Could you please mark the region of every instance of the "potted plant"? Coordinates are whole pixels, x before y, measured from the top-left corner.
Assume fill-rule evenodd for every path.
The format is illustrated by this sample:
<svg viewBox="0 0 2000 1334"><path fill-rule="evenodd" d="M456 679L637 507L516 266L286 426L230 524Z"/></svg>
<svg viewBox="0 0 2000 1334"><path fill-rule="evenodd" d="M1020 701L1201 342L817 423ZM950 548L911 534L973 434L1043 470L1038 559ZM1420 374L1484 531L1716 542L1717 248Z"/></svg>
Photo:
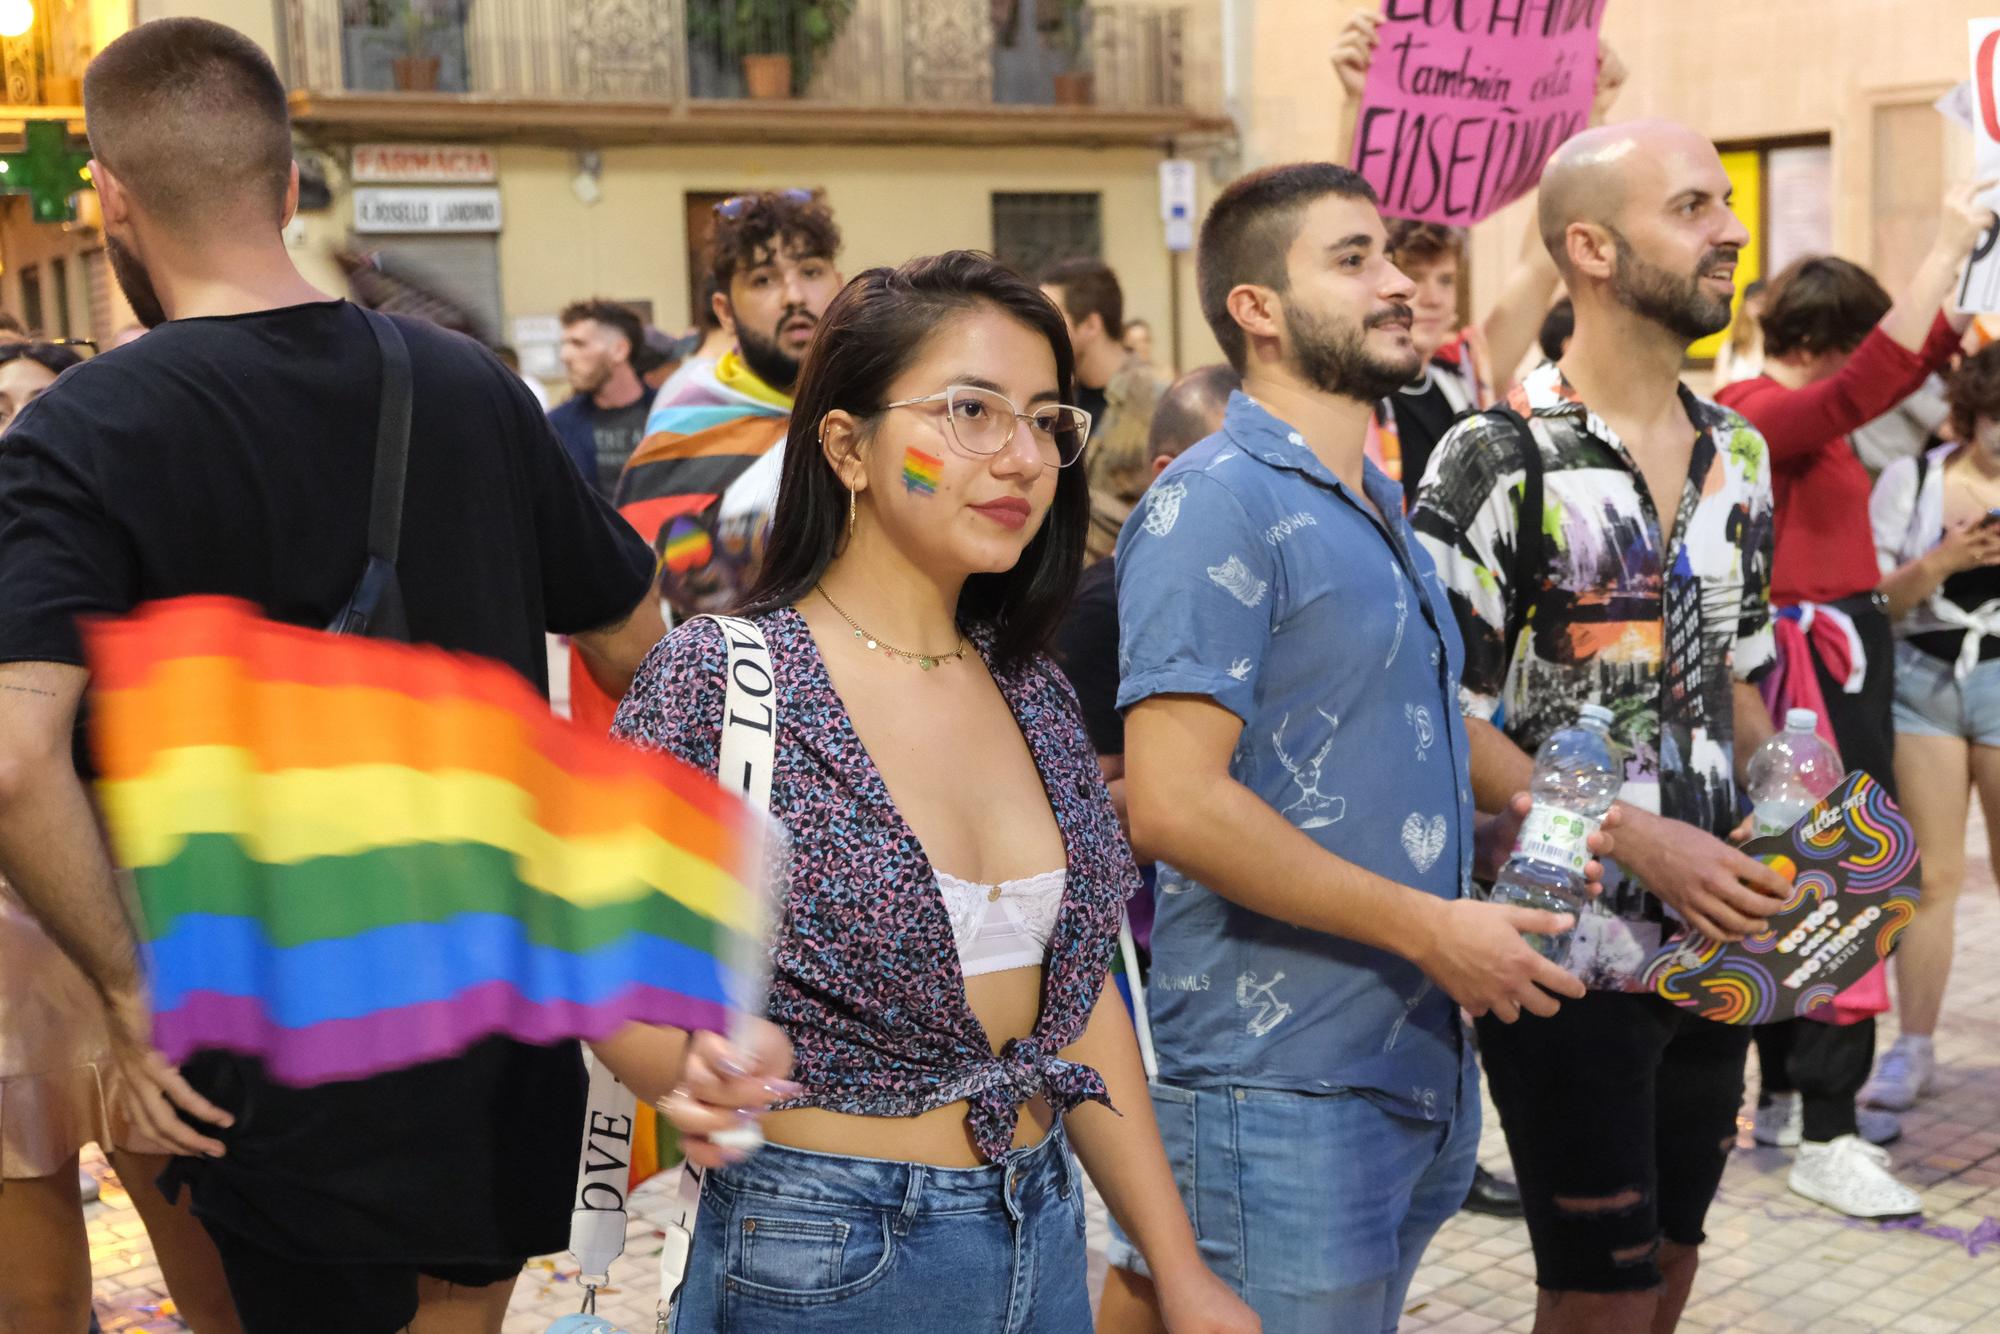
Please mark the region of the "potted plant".
<svg viewBox="0 0 2000 1334"><path fill-rule="evenodd" d="M404 54L391 60L396 90L406 92L433 92L437 90L441 59L429 48L429 33L435 21L425 0L402 0L399 18L404 44Z"/></svg>
<svg viewBox="0 0 2000 1334"><path fill-rule="evenodd" d="M1066 69L1054 75L1054 102L1060 106L1088 106L1094 103L1094 74L1090 68L1091 11L1086 0L1063 0L1061 22L1055 32L1055 38L1065 57Z"/></svg>
<svg viewBox="0 0 2000 1334"><path fill-rule="evenodd" d="M856 0L691 0L687 13L689 37L698 52L725 62L740 62L747 94L752 98L779 99L790 97L810 83L813 66L852 15Z"/></svg>
<svg viewBox="0 0 2000 1334"><path fill-rule="evenodd" d="M346 88L358 91L391 90L409 92L466 91L465 28L470 0L342 0L342 33Z"/></svg>

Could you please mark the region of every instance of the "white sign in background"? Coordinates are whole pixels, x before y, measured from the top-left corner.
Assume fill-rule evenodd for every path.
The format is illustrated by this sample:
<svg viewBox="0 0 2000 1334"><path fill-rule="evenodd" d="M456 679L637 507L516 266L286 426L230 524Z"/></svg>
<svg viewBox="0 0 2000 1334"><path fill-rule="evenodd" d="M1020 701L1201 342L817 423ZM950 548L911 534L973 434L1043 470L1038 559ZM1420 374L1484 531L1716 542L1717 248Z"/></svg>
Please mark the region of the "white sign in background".
<svg viewBox="0 0 2000 1334"><path fill-rule="evenodd" d="M518 316L512 322L513 343L524 374L534 378L553 381L563 378L564 373L559 354L562 330L559 318L553 315L541 316Z"/></svg>
<svg viewBox="0 0 2000 1334"><path fill-rule="evenodd" d="M361 188L354 190L355 228L360 233L492 233L501 230L500 191L492 188Z"/></svg>
<svg viewBox="0 0 2000 1334"><path fill-rule="evenodd" d="M1983 181L2000 177L2000 18L1969 20L1969 39L1972 75L1972 104L1976 176ZM1966 268L1956 304L1963 310L1979 314L2000 313L2000 229L1993 229L1983 236ZM2000 209L2000 190L1992 191L1983 201L1988 207Z"/></svg>
<svg viewBox="0 0 2000 1334"><path fill-rule="evenodd" d="M1194 218L1196 203L1196 167L1190 159L1168 159L1161 162L1159 168L1161 214L1164 225L1167 248L1177 254L1193 249Z"/></svg>

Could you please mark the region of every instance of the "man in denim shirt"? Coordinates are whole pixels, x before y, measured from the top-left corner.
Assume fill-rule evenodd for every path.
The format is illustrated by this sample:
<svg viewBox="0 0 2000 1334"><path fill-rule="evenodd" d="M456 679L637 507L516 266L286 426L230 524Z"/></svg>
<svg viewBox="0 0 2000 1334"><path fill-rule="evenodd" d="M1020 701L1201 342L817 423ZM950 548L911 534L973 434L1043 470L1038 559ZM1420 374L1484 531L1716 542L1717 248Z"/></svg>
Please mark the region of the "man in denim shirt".
<svg viewBox="0 0 2000 1334"><path fill-rule="evenodd" d="M1401 518L1401 489L1362 457L1371 404L1416 373L1407 279L1389 263L1373 194L1359 175L1328 164L1296 164L1247 176L1221 194L1204 225L1197 259L1203 312L1244 380L1221 429L1167 469L1126 523L1117 552L1128 793L1134 841L1162 860L1150 1001L1160 1068L1154 1106L1206 1259L1256 1308L1268 1332L1394 1329L1411 1276L1431 1235L1466 1198L1478 1136L1478 1090L1456 1011L1547 1014L1582 986L1527 948L1520 932L1567 930L1570 918L1463 899L1475 848L1466 734L1455 703L1462 645L1432 565Z"/></svg>

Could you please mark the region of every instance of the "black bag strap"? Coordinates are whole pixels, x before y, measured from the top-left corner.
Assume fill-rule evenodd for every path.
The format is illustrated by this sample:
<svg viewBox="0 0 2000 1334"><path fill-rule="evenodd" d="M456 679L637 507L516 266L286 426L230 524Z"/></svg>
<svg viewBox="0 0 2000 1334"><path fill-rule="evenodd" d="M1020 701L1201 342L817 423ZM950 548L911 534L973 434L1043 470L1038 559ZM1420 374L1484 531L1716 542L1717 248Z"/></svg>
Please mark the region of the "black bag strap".
<svg viewBox="0 0 2000 1334"><path fill-rule="evenodd" d="M332 633L405 639L408 633L396 569L404 506L413 399L411 360L405 339L391 318L364 307L360 310L369 324L380 353L382 372L367 538L367 560L352 595L328 627Z"/></svg>
<svg viewBox="0 0 2000 1334"><path fill-rule="evenodd" d="M393 566L397 563L404 505L408 451L412 417L412 369L407 344L393 320L381 313L363 308L381 353L382 377L368 535L368 554Z"/></svg>
<svg viewBox="0 0 2000 1334"><path fill-rule="evenodd" d="M1544 505L1544 464L1539 443L1525 417L1503 403L1488 409L1488 414L1510 425L1519 444L1519 454L1524 476L1517 510L1513 560L1506 587L1505 652L1510 663L1535 602L1534 594L1545 562Z"/></svg>

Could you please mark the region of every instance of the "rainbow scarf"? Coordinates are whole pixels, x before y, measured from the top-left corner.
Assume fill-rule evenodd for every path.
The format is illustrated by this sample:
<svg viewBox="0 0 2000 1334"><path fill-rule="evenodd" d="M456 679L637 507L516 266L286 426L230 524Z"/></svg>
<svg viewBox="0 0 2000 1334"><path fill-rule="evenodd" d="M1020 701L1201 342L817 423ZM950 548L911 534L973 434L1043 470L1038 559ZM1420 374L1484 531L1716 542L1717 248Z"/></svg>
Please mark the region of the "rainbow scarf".
<svg viewBox="0 0 2000 1334"><path fill-rule="evenodd" d="M429 648L337 636L263 621L248 604L221 598L180 598L86 627L102 800L119 860L134 872L151 968L157 1043L172 1061L212 1048L260 1058L272 1078L298 1086L354 1078L452 1056L491 1034L537 1043L605 1036L628 1020L721 1030L736 977L725 961L756 948L753 885L762 885L765 818L678 760L625 746L557 719L527 683L501 664Z"/></svg>

